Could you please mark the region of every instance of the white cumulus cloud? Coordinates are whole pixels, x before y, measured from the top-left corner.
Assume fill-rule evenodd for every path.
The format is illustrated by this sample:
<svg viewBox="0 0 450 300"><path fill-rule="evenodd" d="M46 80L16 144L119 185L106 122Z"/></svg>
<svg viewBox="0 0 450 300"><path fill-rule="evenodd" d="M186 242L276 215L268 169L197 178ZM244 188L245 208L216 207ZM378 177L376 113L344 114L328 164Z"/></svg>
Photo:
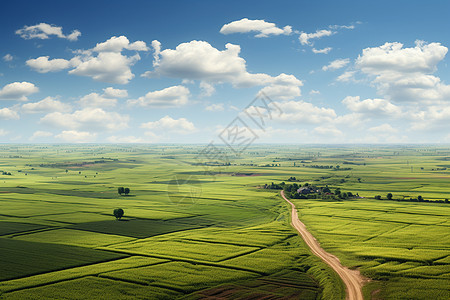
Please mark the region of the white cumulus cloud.
<svg viewBox="0 0 450 300"><path fill-rule="evenodd" d="M130 57L123 55L119 52L101 52L96 56L92 56L86 59L74 69L69 71L69 74L71 74L90 77L95 80L109 83L126 84L135 76L132 72L130 67L140 60L139 54Z"/></svg>
<svg viewBox="0 0 450 300"><path fill-rule="evenodd" d="M342 131L341 131L334 126L332 125L323 125L325 126L321 126L314 128L313 133L325 136L329 136L336 137L341 136L343 135Z"/></svg>
<svg viewBox="0 0 450 300"><path fill-rule="evenodd" d="M34 59L30 59L26 61L26 64L37 72L42 73L55 72L70 68L79 64L79 60L76 58L71 60L61 59L53 59L49 60L49 56L44 56Z"/></svg>
<svg viewBox="0 0 450 300"><path fill-rule="evenodd" d="M38 138L47 137L53 136L53 133L46 131L39 130L34 132L30 139L33 140Z"/></svg>
<svg viewBox="0 0 450 300"><path fill-rule="evenodd" d="M20 118L17 112L8 108L4 108L0 109L0 119L7 120L18 119Z"/></svg>
<svg viewBox="0 0 450 300"><path fill-rule="evenodd" d="M146 44L146 43L142 41L138 41L131 43L130 42L127 37L123 36L118 37L114 36L108 40L102 43L98 43L93 49L93 51L98 52L121 52L123 49L139 51L148 51L149 49Z"/></svg>
<svg viewBox="0 0 450 300"><path fill-rule="evenodd" d="M220 33L225 34L239 33L243 33L256 32L255 37L259 38L263 37L267 37L271 35L290 35L292 32L292 26L286 26L282 28L277 27L275 23L270 23L263 20L250 20L247 18L243 18L243 19L226 24L221 28Z"/></svg>
<svg viewBox="0 0 450 300"><path fill-rule="evenodd" d="M117 89L110 87L106 87L108 88L103 89L104 93L104 96L111 98L124 98L128 97L128 91L124 89Z"/></svg>
<svg viewBox="0 0 450 300"><path fill-rule="evenodd" d="M31 137L30 136L30 140L35 140L40 138L44 138L53 136L53 133L46 131L35 131Z"/></svg>
<svg viewBox="0 0 450 300"><path fill-rule="evenodd" d="M179 85L166 88L165 89L151 92L149 92L144 96L140 97L135 100L128 100L128 104L140 106L145 107L157 107L161 108L174 107L179 107L187 104L189 97L190 93L189 89L183 86Z"/></svg>
<svg viewBox="0 0 450 300"><path fill-rule="evenodd" d="M200 80L211 84L222 83L230 83L235 87L247 87L270 84L278 79L267 74L261 73L252 74L247 71L246 66L246 62L239 54L241 49L239 45L235 45L229 43L225 45L225 50L219 50L213 47L208 42L195 40L190 42L180 44L174 49L166 49L160 52L158 57L154 61L155 70L152 72L146 72L141 76L151 77L156 74L169 77L193 80Z"/></svg>
<svg viewBox="0 0 450 300"><path fill-rule="evenodd" d="M83 107L91 107L110 108L116 106L117 102L117 99L113 98L106 97L97 93L94 92L84 96L79 100L80 105Z"/></svg>
<svg viewBox="0 0 450 300"><path fill-rule="evenodd" d="M159 62L159 57L161 50L161 43L157 40L153 40L151 44L151 45L154 50L154 55L153 53L154 60L154 64L160 63Z"/></svg>
<svg viewBox="0 0 450 300"><path fill-rule="evenodd" d="M110 87L103 89L104 93L102 94L93 92L80 98L78 102L82 107L87 107L96 108L94 107L103 108L111 108L116 106L118 101L116 98L124 98L128 96L128 91L123 89L117 89Z"/></svg>
<svg viewBox="0 0 450 300"><path fill-rule="evenodd" d="M386 43L382 46L369 48L364 49L361 55L356 59L356 67L364 73L370 76L379 93L385 97L393 101L416 102L420 102L429 104L441 101L448 101L450 94L450 86L441 82L440 78L432 75L437 69L437 64L443 60L448 51L447 47L443 46L439 43L426 43L422 41L416 41L415 47L408 48L404 48L402 44L397 42L391 43Z"/></svg>
<svg viewBox="0 0 450 300"><path fill-rule="evenodd" d="M342 102L348 109L354 112L361 113L370 114L374 116L389 116L398 117L402 112L401 108L395 105L384 99L366 99L361 101L359 96L347 96Z"/></svg>
<svg viewBox="0 0 450 300"><path fill-rule="evenodd" d="M341 69L342 68L349 64L350 60L347 58L345 59L337 59L331 62L327 65L322 67L323 72L324 71Z"/></svg>
<svg viewBox="0 0 450 300"><path fill-rule="evenodd" d="M275 101L274 104L270 103L268 108L273 110L273 112L281 110L282 114L274 113L272 115L273 120L284 123L305 124L315 124L331 122L337 117L336 112L332 108L318 107L310 103L302 101L287 101L279 102ZM258 109L261 111L261 108Z"/></svg>
<svg viewBox="0 0 450 300"><path fill-rule="evenodd" d="M273 100L290 100L301 95L300 85L301 86L303 85L302 81L297 79L294 75L288 75L283 73L278 76L273 78L271 83L267 86L261 89L260 91L267 95L267 96Z"/></svg>
<svg viewBox="0 0 450 300"><path fill-rule="evenodd" d="M319 49L313 48L312 51L313 53L318 54L328 54L332 49L332 47L327 47L325 48Z"/></svg>
<svg viewBox="0 0 450 300"><path fill-rule="evenodd" d="M37 113L60 112L70 112L72 108L70 104L64 103L51 97L46 97L46 98L38 102L31 103L27 103L22 105L21 110L26 113Z"/></svg>
<svg viewBox="0 0 450 300"><path fill-rule="evenodd" d="M205 107L205 110L208 111L224 111L224 105L223 103L220 103L216 104L211 104Z"/></svg>
<svg viewBox="0 0 450 300"><path fill-rule="evenodd" d="M14 58L11 54L7 54L3 56L3 60L6 62L9 62L13 60Z"/></svg>
<svg viewBox="0 0 450 300"><path fill-rule="evenodd" d="M41 73L54 72L72 68L68 73L80 76L86 76L98 81L119 84L126 84L135 77L130 68L142 57L137 53L131 56L125 55L121 52L125 50L140 51L148 51L149 49L144 41L137 41L132 43L124 36L114 36L104 42L98 43L93 49L85 50L78 50L74 51L77 55L69 60L59 58L55 59L49 59L49 56L44 56L28 60L26 65Z"/></svg>
<svg viewBox="0 0 450 300"><path fill-rule="evenodd" d="M100 108L87 107L87 108L70 113L53 112L46 115L40 119L40 123L57 128L61 128L73 130L108 131L122 130L128 127L129 117L128 115L123 115L116 112L107 112Z"/></svg>
<svg viewBox="0 0 450 300"><path fill-rule="evenodd" d="M389 124L385 123L378 126L372 127L367 130L370 131L372 133L383 135L397 133L398 131L398 130L394 128Z"/></svg>
<svg viewBox="0 0 450 300"><path fill-rule="evenodd" d="M57 26L44 23L39 24L30 26L25 26L17 31L16 29L16 34L20 35L23 39L35 39L33 38L42 39L49 39L51 35L72 41L76 41L81 34L81 32L77 30L73 30L70 34L67 35L63 34L62 27Z"/></svg>
<svg viewBox="0 0 450 300"><path fill-rule="evenodd" d="M410 113L410 120L414 120L411 123L411 128L414 130L418 130L435 132L438 130L442 132L450 132L450 122L449 124L450 116L450 106L447 104L443 104L441 105L435 105L429 106L425 109L420 111Z"/></svg>
<svg viewBox="0 0 450 300"><path fill-rule="evenodd" d="M204 81L201 81L199 86L201 90L201 96L204 97L208 97L214 94L215 90L214 86L213 85L208 83Z"/></svg>
<svg viewBox="0 0 450 300"><path fill-rule="evenodd" d="M356 71L345 71L343 74L339 75L336 79L336 81L341 82L354 82L356 81L355 77Z"/></svg>
<svg viewBox="0 0 450 300"><path fill-rule="evenodd" d="M309 33L301 32L299 36L299 40L302 45L311 45L314 43L310 40L318 39L323 37L330 36L336 33L336 32L329 30L324 29L322 30L317 30L317 31L313 33Z"/></svg>
<svg viewBox="0 0 450 300"><path fill-rule="evenodd" d="M59 134L54 137L65 142L72 143L85 143L94 142L97 136L97 134L96 133L92 133L85 131L67 130L69 131L63 131Z"/></svg>
<svg viewBox="0 0 450 300"><path fill-rule="evenodd" d="M193 123L184 118L174 119L167 115L166 116L157 121L145 123L141 124L141 128L149 129L154 131L157 130L172 132L185 133L191 133L197 131Z"/></svg>
<svg viewBox="0 0 450 300"><path fill-rule="evenodd" d="M436 66L445 56L449 49L439 43L433 43L427 44L421 41L416 41L415 47L411 48L403 48L403 44L397 42L391 43L386 43L382 46L364 49L361 55L357 59L356 64L363 72L375 75L384 75L391 72L410 73L430 73L435 71L437 67Z"/></svg>
<svg viewBox="0 0 450 300"><path fill-rule="evenodd" d="M4 86L0 91L0 100L9 100L28 101L28 100L27 96L37 92L40 90L33 83L27 82L14 82Z"/></svg>

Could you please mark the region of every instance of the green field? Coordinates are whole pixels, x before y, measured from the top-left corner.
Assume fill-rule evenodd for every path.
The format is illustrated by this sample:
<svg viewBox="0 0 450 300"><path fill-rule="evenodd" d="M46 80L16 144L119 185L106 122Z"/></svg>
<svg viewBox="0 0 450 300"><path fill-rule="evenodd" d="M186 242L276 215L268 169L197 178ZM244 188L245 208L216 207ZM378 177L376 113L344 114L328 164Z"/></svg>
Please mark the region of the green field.
<svg viewBox="0 0 450 300"><path fill-rule="evenodd" d="M300 184L308 183L357 193L360 197L343 200L295 199L300 217L326 250L338 256L344 265L358 269L371 280L363 287L367 299L450 299L450 204L445 203L450 193L450 148L441 146L253 146L240 156L229 153L231 165L224 167L208 160L204 166L196 162L203 145L1 145L0 150L0 170L12 173L0 176L0 233L1 267L0 298L11 299L67 298L196 299L215 297L238 299L253 297L304 299L344 299L345 293L343 285L335 273L311 253L289 224L289 209L276 190L261 189L264 184L279 183L294 175ZM120 206L126 215L118 222L111 213ZM126 196L117 194L118 187L129 187L132 192ZM386 200L387 193L393 193L393 200ZM413 202L419 195L425 202ZM332 165L340 168L317 168ZM374 195L381 195L381 200L375 200Z"/></svg>

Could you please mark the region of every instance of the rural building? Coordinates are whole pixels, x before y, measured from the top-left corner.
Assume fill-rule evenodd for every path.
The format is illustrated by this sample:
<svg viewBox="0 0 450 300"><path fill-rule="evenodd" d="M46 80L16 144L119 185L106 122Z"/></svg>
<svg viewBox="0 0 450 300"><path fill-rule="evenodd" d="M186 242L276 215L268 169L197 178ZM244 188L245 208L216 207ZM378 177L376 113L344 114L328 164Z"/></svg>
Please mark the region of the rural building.
<svg viewBox="0 0 450 300"><path fill-rule="evenodd" d="M302 194L310 194L315 192L314 190L308 187L302 187L298 189L297 192L297 193Z"/></svg>

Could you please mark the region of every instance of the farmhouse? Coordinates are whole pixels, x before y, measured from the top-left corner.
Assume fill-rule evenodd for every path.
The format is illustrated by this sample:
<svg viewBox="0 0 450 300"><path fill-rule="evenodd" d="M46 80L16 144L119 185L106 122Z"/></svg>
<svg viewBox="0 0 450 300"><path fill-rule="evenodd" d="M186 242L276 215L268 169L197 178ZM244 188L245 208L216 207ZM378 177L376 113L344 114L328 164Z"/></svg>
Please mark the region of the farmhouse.
<svg viewBox="0 0 450 300"><path fill-rule="evenodd" d="M312 188L308 187L302 187L298 189L297 192L297 193L302 194L308 194L315 193L315 192Z"/></svg>

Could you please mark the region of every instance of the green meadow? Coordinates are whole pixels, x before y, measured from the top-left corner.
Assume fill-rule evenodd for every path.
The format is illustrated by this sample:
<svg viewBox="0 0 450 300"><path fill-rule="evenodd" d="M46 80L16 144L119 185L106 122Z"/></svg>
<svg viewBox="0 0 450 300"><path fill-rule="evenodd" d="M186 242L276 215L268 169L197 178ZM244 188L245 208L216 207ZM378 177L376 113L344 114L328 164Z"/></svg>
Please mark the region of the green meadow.
<svg viewBox="0 0 450 300"><path fill-rule="evenodd" d="M450 299L450 204L444 202L450 197L450 148L442 146L292 146L263 145L252 146L239 156L224 148L231 162L225 165L201 155L204 145L0 145L0 298L5 299L178 299L197 299L217 297L224 299L262 298L281 299L344 299L344 287L338 276L325 264L313 255L290 225L289 209L276 190L263 189L264 184L279 183L294 175L300 184L308 183L351 192L359 197L343 200L295 199L300 218L325 249L338 257L345 266L359 269L368 279L364 289L366 299ZM117 221L112 212L121 207L126 214ZM129 187L130 194L118 194L118 187ZM393 193L393 200L386 200L387 193ZM413 200L423 196L423 203ZM340 166L326 169L317 166ZM380 194L381 200L373 199Z"/></svg>

